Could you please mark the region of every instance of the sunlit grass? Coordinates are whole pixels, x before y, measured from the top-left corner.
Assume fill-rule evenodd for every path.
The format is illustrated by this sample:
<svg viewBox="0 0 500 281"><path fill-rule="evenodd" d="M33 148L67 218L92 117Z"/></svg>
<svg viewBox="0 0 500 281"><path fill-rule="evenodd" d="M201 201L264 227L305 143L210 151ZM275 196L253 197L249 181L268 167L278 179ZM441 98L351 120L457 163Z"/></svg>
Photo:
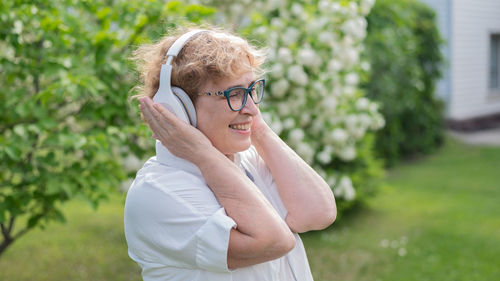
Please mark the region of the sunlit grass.
<svg viewBox="0 0 500 281"><path fill-rule="evenodd" d="M386 182L377 196L369 200L364 208L345 216L338 224L334 224L328 231L303 235L316 281L338 280L500 280L500 264L498 260L500 249L500 148L491 148L467 146L451 140L434 155L400 165L389 172Z"/></svg>
<svg viewBox="0 0 500 281"><path fill-rule="evenodd" d="M302 235L316 281L382 280L387 281L437 280L441 281L500 280L500 148L472 147L449 141L444 147L431 156L415 160L390 170L386 180L376 197L369 199L365 206L343 216L341 220L327 230ZM123 195L114 195L109 202L101 205L96 213L84 202L76 200L64 207L68 222L64 224L52 223L44 230L34 230L18 241L0 258L0 281L37 280L141 280L139 267L128 257L123 231Z"/></svg>
<svg viewBox="0 0 500 281"><path fill-rule="evenodd" d="M113 195L110 201L102 204L95 212L86 202L75 200L64 207L67 220L67 224L52 223L44 230L36 229L28 233L10 247L0 259L0 280L9 281L28 280L32 281L65 280L141 280L139 267L128 256L123 230L123 195Z"/></svg>

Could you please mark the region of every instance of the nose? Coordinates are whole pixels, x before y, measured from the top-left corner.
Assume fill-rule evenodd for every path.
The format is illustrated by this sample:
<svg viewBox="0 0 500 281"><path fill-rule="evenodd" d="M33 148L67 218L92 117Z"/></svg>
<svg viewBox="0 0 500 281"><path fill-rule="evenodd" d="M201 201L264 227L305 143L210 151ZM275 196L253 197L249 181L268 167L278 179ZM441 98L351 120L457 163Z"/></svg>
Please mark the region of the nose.
<svg viewBox="0 0 500 281"><path fill-rule="evenodd" d="M245 105L240 111L241 114L248 114L253 116L257 114L258 114L259 108L257 104L255 104L250 96L249 95Z"/></svg>

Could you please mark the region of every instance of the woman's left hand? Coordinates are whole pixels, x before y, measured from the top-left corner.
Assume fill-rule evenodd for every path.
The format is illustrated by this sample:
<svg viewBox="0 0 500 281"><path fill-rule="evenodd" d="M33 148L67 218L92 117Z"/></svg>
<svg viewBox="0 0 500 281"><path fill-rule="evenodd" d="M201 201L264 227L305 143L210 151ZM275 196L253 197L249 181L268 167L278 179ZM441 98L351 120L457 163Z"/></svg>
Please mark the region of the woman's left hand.
<svg viewBox="0 0 500 281"><path fill-rule="evenodd" d="M251 136L251 140L253 145L258 145L258 144L265 136L267 132L271 131L270 127L267 124L264 120L259 110L257 115L254 116L251 130L252 132Z"/></svg>
<svg viewBox="0 0 500 281"><path fill-rule="evenodd" d="M265 122L259 112L254 118L251 137L252 144L257 150L269 169L274 179L281 198L288 212L286 221L291 230L298 233L326 228L336 219L336 207L333 193L328 184L303 160L284 142L272 130Z"/></svg>

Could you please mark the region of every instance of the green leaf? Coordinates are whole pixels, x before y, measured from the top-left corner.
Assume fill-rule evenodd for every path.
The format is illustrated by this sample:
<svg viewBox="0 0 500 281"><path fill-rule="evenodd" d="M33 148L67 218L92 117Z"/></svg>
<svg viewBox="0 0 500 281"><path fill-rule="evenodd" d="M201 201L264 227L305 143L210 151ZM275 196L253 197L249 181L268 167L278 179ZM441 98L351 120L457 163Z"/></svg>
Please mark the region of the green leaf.
<svg viewBox="0 0 500 281"><path fill-rule="evenodd" d="M53 212L52 216L54 220L55 220L62 223L66 223L66 219L64 215L60 209L54 209Z"/></svg>
<svg viewBox="0 0 500 281"><path fill-rule="evenodd" d="M142 27L148 22L148 18L147 15L141 14L136 18L136 28Z"/></svg>
<svg viewBox="0 0 500 281"><path fill-rule="evenodd" d="M51 118L47 117L40 119L38 123L41 129L42 128L44 130L50 130L56 127L57 126L57 122Z"/></svg>
<svg viewBox="0 0 500 281"><path fill-rule="evenodd" d="M17 147L11 146L7 146L3 148L5 153L9 156L9 158L15 161L19 161L21 158L21 153Z"/></svg>
<svg viewBox="0 0 500 281"><path fill-rule="evenodd" d="M28 220L27 224L28 228L32 228L38 225L39 222L41 218L41 215L37 214L36 214L32 216L28 219Z"/></svg>
<svg viewBox="0 0 500 281"><path fill-rule="evenodd" d="M47 186L45 192L46 195L54 195L60 193L62 188L59 181L56 179L52 179L47 182Z"/></svg>
<svg viewBox="0 0 500 281"><path fill-rule="evenodd" d="M98 11L96 15L98 19L104 19L109 16L112 12L112 8L110 7L106 7L102 8Z"/></svg>

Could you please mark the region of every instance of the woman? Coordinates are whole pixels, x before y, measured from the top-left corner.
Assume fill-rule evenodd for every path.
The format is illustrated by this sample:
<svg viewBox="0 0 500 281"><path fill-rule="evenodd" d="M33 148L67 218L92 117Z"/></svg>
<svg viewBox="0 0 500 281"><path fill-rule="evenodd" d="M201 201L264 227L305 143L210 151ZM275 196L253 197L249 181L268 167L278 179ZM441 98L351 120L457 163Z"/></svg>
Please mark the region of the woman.
<svg viewBox="0 0 500 281"><path fill-rule="evenodd" d="M274 133L261 117L258 105L262 98L264 85L260 68L264 60L262 53L243 39L220 30L211 29L197 34L187 42L172 63L171 84L183 88L195 106L197 121L196 128L179 119L171 112L151 99L158 90L161 65L166 62L165 54L176 39L190 30L177 30L177 36L166 37L156 44L143 46L137 50L135 58L138 62L144 84L139 99L141 112L155 136L172 154L162 160L152 156L138 173L128 193L125 208L125 231L130 257L141 266L144 280L231 280L238 281L260 280L312 280L306 254L298 233L326 228L336 219L336 208L333 193L324 180Z"/></svg>

